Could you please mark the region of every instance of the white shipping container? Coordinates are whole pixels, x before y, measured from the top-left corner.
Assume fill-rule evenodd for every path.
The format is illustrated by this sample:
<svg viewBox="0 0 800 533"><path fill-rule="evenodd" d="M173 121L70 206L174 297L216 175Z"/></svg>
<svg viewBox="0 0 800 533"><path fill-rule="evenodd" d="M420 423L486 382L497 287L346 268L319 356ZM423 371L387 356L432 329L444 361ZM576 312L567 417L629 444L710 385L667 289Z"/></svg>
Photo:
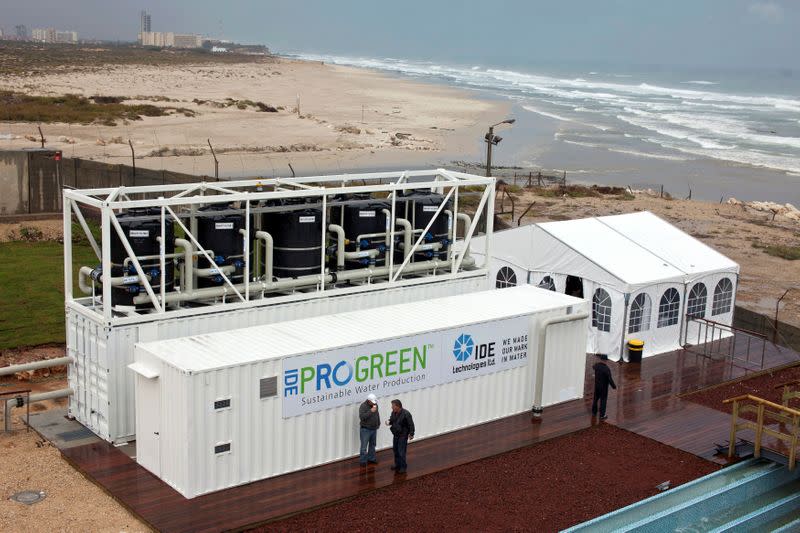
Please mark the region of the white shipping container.
<svg viewBox="0 0 800 533"><path fill-rule="evenodd" d="M136 402L137 461L187 498L350 457L358 453L358 407L370 391L377 394L382 421L389 417L391 398L399 397L414 416L418 440L530 410L536 400L537 366L540 356L545 358L541 404L547 406L583 396L588 302L527 285L324 316L177 339L137 344L135 350ZM378 432L378 448L391 446L391 435L384 425ZM413 469L413 444L408 455Z"/></svg>
<svg viewBox="0 0 800 533"><path fill-rule="evenodd" d="M488 288L486 275L476 275L475 277L402 286L376 291L330 296L321 291L316 298L287 303L260 306L238 309L228 309L218 306L210 307L207 314L165 319L156 314L141 315L136 323L114 326L105 323L101 315L88 311L79 303L72 301L67 303L66 314L67 354L75 358L76 362L70 365L68 372L69 386L76 392L70 397L69 414L106 441L120 443L135 439L134 376L126 367L134 361L134 345L138 342L161 340L317 316L328 314L473 292Z"/></svg>

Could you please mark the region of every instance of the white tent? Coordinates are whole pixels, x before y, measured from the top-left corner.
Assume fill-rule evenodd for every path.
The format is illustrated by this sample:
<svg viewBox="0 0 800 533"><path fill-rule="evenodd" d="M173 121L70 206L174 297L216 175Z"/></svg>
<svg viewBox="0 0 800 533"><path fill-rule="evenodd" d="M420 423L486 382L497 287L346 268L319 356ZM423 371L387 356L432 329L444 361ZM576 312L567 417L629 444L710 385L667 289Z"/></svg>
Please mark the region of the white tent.
<svg viewBox="0 0 800 533"><path fill-rule="evenodd" d="M630 214L537 224L496 232L493 237L490 262L498 288L527 282L557 291L579 295L593 301L593 313L587 347L589 353L603 353L618 361L624 354L626 341L633 338L645 341L645 357L676 349L683 345L705 342L706 328L700 320L690 319L686 315L731 326L739 268L738 264L648 211ZM473 255L479 256L485 251L480 241L473 239Z"/></svg>

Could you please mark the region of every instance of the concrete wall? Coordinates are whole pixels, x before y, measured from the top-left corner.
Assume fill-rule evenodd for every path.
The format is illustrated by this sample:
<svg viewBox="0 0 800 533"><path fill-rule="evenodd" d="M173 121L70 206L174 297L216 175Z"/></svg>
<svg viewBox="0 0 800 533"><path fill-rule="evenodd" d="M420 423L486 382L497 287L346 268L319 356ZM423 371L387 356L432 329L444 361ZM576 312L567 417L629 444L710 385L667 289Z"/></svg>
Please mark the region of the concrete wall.
<svg viewBox="0 0 800 533"><path fill-rule="evenodd" d="M14 151L0 151L0 216L19 216L61 212L62 206L61 187L80 188L106 188L110 187L155 185L171 183L189 183L201 181L213 181L214 178L172 172L168 171L137 168L125 165L118 165L86 160L65 158L58 162L52 158L55 152L51 150L18 150Z"/></svg>
<svg viewBox="0 0 800 533"><path fill-rule="evenodd" d="M736 327L749 330L766 335L769 340L773 340L775 333L774 317L768 317L740 306L736 306L733 325ZM778 334L775 338L777 344L781 346L785 346L794 350L800 352L800 328L779 321L777 327Z"/></svg>
<svg viewBox="0 0 800 533"><path fill-rule="evenodd" d="M0 215L11 215L27 213L29 208L28 165L27 154L20 152L10 152L0 151Z"/></svg>

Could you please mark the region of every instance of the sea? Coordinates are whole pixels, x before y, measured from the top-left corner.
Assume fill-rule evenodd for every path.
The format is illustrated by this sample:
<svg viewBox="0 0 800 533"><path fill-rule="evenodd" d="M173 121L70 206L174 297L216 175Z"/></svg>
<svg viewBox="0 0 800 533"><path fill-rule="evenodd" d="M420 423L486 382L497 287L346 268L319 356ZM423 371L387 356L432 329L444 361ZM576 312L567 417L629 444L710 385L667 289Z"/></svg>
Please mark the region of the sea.
<svg viewBox="0 0 800 533"><path fill-rule="evenodd" d="M494 158L498 164L564 170L576 181L653 188L662 186L674 196L722 200L733 196L740 199L800 203L800 72L789 69L741 69L590 65L501 65L461 64L391 58L377 58L299 53L298 58L377 70L398 76L459 87L511 102L515 125L505 128ZM464 156L479 161L482 151L477 141L475 153Z"/></svg>

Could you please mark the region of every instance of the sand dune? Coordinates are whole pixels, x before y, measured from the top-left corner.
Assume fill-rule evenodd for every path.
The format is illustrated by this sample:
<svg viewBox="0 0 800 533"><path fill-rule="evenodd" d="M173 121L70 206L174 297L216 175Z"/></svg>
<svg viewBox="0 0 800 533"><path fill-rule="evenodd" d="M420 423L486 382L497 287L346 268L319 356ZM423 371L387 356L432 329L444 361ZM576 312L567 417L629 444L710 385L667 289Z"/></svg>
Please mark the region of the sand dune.
<svg viewBox="0 0 800 533"><path fill-rule="evenodd" d="M307 62L283 60L267 63L160 66L121 65L79 72L2 79L0 87L40 95L73 93L89 96L98 95L142 97L143 102L188 108L197 113L196 117L176 116L144 118L115 126L51 124L42 125L50 146L64 150L65 155L118 163L130 163L129 138L137 155L137 166L213 175L214 165L206 139L210 139L219 156L221 175L287 175L289 162L298 173L324 172L347 168L429 164L472 153L479 157L484 126L507 112L507 105L479 99L466 92L429 84L422 84L365 70ZM37 146L24 136L36 136L36 124L6 123L0 126L2 148ZM275 112L261 112L251 105L228 105L230 100L260 102L279 109Z"/></svg>

